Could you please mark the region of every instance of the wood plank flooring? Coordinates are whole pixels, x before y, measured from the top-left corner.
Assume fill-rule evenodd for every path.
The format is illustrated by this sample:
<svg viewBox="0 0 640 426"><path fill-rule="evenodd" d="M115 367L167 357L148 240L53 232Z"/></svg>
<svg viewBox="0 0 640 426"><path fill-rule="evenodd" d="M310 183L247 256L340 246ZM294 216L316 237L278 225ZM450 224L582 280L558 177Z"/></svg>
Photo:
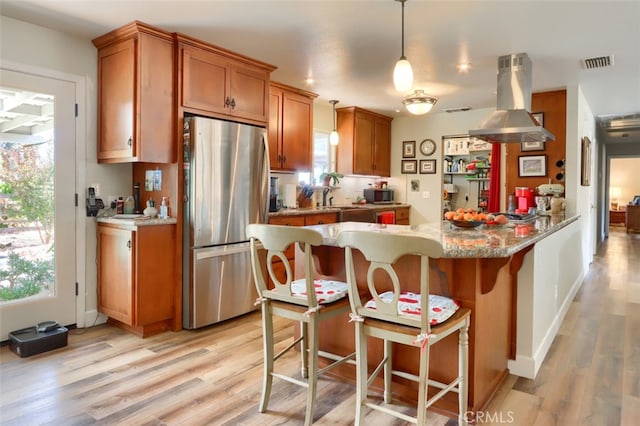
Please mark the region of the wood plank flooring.
<svg viewBox="0 0 640 426"><path fill-rule="evenodd" d="M172 333L141 339L108 325L70 331L68 347L27 358L18 358L5 347L0 348L0 425L301 425L304 418L305 390L276 378L268 411L262 415L257 409L261 388L262 358L260 314L254 313L203 330ZM481 420L481 424L551 425L637 425L640 418L640 236L612 228L610 236L597 255L535 380L508 376ZM319 383L318 400L315 418L318 425L353 425L355 388L352 384L323 379ZM276 323L278 347L284 347L290 340L292 325L282 320ZM366 425L401 425L405 423L379 413L369 413ZM276 364L284 372L298 374L298 358L292 354ZM454 426L458 422L430 412L428 425Z"/></svg>

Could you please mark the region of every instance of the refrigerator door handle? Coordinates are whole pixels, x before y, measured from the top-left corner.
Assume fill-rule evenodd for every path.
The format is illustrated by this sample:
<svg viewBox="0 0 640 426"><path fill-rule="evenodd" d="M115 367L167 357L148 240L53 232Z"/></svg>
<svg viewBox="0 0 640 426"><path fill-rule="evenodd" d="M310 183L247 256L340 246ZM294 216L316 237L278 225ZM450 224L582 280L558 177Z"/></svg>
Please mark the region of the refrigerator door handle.
<svg viewBox="0 0 640 426"><path fill-rule="evenodd" d="M243 243L224 246L219 246L208 248L202 249L202 248L195 251L195 259L196 261L210 258L246 252L250 249L250 243Z"/></svg>
<svg viewBox="0 0 640 426"><path fill-rule="evenodd" d="M262 135L263 149L264 147L262 178L262 186L261 190L262 196L261 204L262 210L261 209L262 217L262 223L268 223L269 217L269 193L270 171L270 166L269 149L267 137L266 132Z"/></svg>

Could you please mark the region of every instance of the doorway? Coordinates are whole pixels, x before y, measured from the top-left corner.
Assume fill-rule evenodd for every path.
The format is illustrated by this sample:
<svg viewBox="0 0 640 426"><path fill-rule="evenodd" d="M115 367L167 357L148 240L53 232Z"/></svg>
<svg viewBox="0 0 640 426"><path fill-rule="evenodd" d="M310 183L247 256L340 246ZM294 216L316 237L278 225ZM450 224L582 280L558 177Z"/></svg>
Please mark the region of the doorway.
<svg viewBox="0 0 640 426"><path fill-rule="evenodd" d="M0 92L2 108L2 125L0 135L2 162L0 174L1 209L0 226L0 291L3 296L0 300L0 340L6 340L9 332L51 319L65 325L76 323L76 220L75 216L76 134L75 115L76 93L75 82L2 68L0 72Z"/></svg>

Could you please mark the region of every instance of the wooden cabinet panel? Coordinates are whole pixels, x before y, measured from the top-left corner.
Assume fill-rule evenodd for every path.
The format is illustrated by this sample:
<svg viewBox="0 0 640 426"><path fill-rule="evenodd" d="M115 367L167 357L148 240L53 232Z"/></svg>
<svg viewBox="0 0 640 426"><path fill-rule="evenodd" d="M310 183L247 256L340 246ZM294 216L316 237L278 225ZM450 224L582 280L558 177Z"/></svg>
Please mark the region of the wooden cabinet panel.
<svg viewBox="0 0 640 426"><path fill-rule="evenodd" d="M628 205L626 213L626 232L640 232L640 206L632 205Z"/></svg>
<svg viewBox="0 0 640 426"><path fill-rule="evenodd" d="M281 216L271 216L269 219L269 224L281 225L290 226L304 226L305 222L304 215L283 215Z"/></svg>
<svg viewBox="0 0 640 426"><path fill-rule="evenodd" d="M176 312L175 297L175 246L176 242L175 225L158 225L133 227L99 223L98 228L98 310L120 325L142 337L170 329Z"/></svg>
<svg viewBox="0 0 640 426"><path fill-rule="evenodd" d="M338 156L337 169L344 174L358 174L367 175L390 176L391 128L392 118L355 107L337 109L337 124L340 141L337 152Z"/></svg>
<svg viewBox="0 0 640 426"><path fill-rule="evenodd" d="M133 325L134 320L133 307L133 260L134 240L133 231L102 226L98 226L98 306L98 310L108 316L128 325Z"/></svg>
<svg viewBox="0 0 640 426"><path fill-rule="evenodd" d="M237 118L251 123L264 124L268 123L269 107L269 75L274 67L244 58L230 52L182 35L178 35L181 71L180 78L181 95L180 104L184 107L205 115Z"/></svg>
<svg viewBox="0 0 640 426"><path fill-rule="evenodd" d="M313 214L305 215L305 225L307 226L314 225L323 224L338 223L338 213L321 213L319 214Z"/></svg>
<svg viewBox="0 0 640 426"><path fill-rule="evenodd" d="M397 208L395 211L395 216L396 224L403 225L409 225L410 223L410 207L403 207L401 208Z"/></svg>
<svg viewBox="0 0 640 426"><path fill-rule="evenodd" d="M271 170L292 171L311 170L312 166L313 132L313 99L318 95L303 90L272 82L270 88L269 137Z"/></svg>
<svg viewBox="0 0 640 426"><path fill-rule="evenodd" d="M135 22L92 40L98 50L98 161L102 163L131 162L152 162L157 163L174 162L176 157L176 148L174 142L174 86L175 78L174 55L174 43L170 34L138 22Z"/></svg>
<svg viewBox="0 0 640 426"><path fill-rule="evenodd" d="M229 78L228 62L223 58L200 49L188 46L184 46L181 50L182 56L182 105L186 107L221 113L228 112L224 101L230 97L227 82Z"/></svg>

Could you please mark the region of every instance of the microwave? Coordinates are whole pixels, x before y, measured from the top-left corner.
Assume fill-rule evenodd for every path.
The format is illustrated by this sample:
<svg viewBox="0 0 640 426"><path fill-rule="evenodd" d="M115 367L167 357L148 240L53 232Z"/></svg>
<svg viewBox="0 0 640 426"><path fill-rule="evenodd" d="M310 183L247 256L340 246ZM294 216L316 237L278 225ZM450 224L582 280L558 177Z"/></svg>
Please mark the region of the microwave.
<svg viewBox="0 0 640 426"><path fill-rule="evenodd" d="M378 189L368 188L363 190L365 199L366 199L367 203L390 203L394 201L394 197L393 190L388 188L382 189Z"/></svg>

